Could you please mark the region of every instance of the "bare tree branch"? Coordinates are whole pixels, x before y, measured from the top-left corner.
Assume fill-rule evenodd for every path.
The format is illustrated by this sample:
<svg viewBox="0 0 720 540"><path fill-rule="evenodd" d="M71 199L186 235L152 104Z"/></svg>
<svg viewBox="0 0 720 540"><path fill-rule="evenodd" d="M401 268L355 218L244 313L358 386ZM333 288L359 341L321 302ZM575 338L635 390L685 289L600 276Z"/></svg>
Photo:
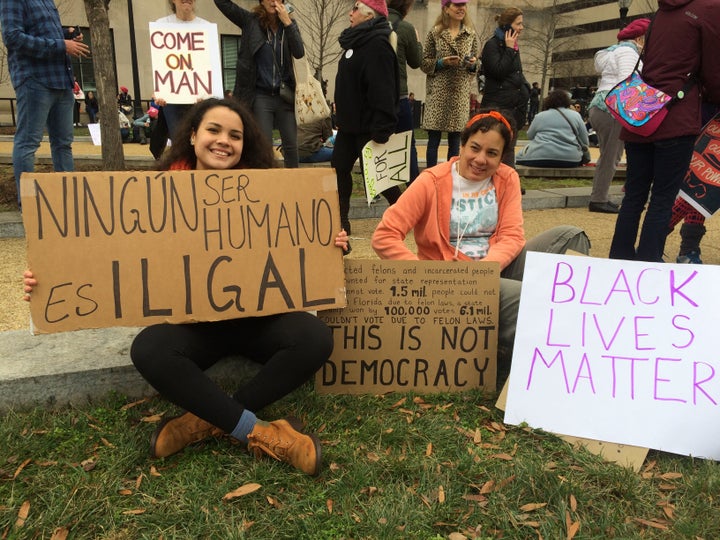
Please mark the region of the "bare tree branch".
<svg viewBox="0 0 720 540"><path fill-rule="evenodd" d="M354 3L350 0L314 0L305 4L307 11L296 11L295 14L300 24L308 62L312 65L322 81L323 67L335 63L343 52L337 41L337 37L342 29L349 24L348 17L349 10Z"/></svg>

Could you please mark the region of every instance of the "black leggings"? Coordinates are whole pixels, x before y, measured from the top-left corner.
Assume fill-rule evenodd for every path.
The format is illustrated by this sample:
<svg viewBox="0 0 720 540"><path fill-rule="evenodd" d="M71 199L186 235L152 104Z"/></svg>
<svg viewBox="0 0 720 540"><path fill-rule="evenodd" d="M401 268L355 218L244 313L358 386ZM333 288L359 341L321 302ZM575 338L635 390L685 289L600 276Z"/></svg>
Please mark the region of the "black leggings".
<svg viewBox="0 0 720 540"><path fill-rule="evenodd" d="M131 346L131 358L139 373L166 399L229 433L235 428L244 409L256 412L286 395L310 379L329 357L333 347L332 334L324 322L311 314L302 311L269 316L187 324L162 324L146 328L139 333ZM230 396L204 372L224 357L239 355L263 365L258 373Z"/></svg>

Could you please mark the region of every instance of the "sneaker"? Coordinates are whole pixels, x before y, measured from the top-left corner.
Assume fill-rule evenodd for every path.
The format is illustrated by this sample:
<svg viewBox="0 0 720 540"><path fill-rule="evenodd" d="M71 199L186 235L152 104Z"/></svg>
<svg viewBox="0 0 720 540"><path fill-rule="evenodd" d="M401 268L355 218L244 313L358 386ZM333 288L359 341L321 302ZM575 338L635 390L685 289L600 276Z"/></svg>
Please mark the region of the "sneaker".
<svg viewBox="0 0 720 540"><path fill-rule="evenodd" d="M676 260L677 263L684 264L704 264L700 258L700 253L697 251L691 251L683 255L679 255Z"/></svg>
<svg viewBox="0 0 720 540"><path fill-rule="evenodd" d="M590 202L588 208L590 212L597 212L602 213L615 214L619 213L619 205L616 204L610 201L604 202Z"/></svg>

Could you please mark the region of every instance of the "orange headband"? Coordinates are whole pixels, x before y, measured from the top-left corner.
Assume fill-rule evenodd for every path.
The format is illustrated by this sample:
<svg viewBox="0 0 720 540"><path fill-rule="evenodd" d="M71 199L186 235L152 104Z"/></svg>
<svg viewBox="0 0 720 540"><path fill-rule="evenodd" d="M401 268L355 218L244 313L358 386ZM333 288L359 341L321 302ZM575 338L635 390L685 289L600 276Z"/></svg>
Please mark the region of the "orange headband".
<svg viewBox="0 0 720 540"><path fill-rule="evenodd" d="M506 126L510 133L511 139L513 135L513 132L509 122L503 115L498 112L494 111L489 111L491 112L478 114L471 118L467 123L465 127L466 129L472 126L476 122L484 118L489 117L493 118L501 122Z"/></svg>

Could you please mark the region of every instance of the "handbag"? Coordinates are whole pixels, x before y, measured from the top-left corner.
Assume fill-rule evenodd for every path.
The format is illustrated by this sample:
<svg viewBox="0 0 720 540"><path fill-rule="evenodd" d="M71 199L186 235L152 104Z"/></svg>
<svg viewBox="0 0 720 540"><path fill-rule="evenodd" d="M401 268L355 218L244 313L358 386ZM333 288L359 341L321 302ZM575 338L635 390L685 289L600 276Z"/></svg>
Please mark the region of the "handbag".
<svg viewBox="0 0 720 540"><path fill-rule="evenodd" d="M296 124L302 125L325 119L331 116L330 108L324 95L321 84L312 74L310 66L305 57L298 59L294 59L293 66L296 82L295 95L295 108Z"/></svg>
<svg viewBox="0 0 720 540"><path fill-rule="evenodd" d="M295 94L292 88L281 79L278 94L283 101L288 104L293 104L295 101ZM271 46L271 50L275 66L282 77L283 71L277 60L275 53L274 46ZM270 44L269 40L267 44Z"/></svg>
<svg viewBox="0 0 720 540"><path fill-rule="evenodd" d="M650 136L656 131L663 121L667 114L670 106L677 101L681 100L694 82L694 76L690 76L682 89L674 97L650 85L643 80L638 68L643 54L647 47L652 26L652 21L647 33L645 45L630 75L615 85L607 94L604 101L610 114L628 131L643 136Z"/></svg>
<svg viewBox="0 0 720 540"><path fill-rule="evenodd" d="M586 145L580 140L579 135L572 123L569 120L559 109L555 109L565 120L570 126L575 136L577 144L580 148L582 153L581 160L581 165L585 165L591 161L591 157L588 146Z"/></svg>

